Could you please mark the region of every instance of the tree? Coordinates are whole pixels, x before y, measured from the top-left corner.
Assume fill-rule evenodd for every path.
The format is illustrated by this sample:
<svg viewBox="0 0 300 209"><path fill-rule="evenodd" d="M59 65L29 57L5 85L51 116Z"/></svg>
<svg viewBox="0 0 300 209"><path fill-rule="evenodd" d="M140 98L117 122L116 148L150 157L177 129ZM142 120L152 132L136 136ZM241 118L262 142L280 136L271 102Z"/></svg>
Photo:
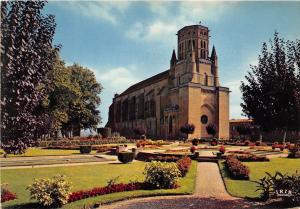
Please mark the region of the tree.
<svg viewBox="0 0 300 209"><path fill-rule="evenodd" d="M217 129L216 125L211 123L206 126L206 130L208 134L213 136L213 139L217 133L218 130Z"/></svg>
<svg viewBox="0 0 300 209"><path fill-rule="evenodd" d="M180 129L181 132L187 135L187 139L188 138L188 134L193 134L195 130L195 128L194 124L187 124L183 125Z"/></svg>
<svg viewBox="0 0 300 209"><path fill-rule="evenodd" d="M77 64L66 67L64 62L59 58L57 58L52 72L47 76L51 82L47 87L48 94L44 101L44 111L51 115L51 120L50 133L56 137L58 132L60 129L64 136L72 136L75 130L86 129L95 129L100 121L100 113L97 109L100 103L100 99L99 95L102 89L101 84L97 82L95 76L92 71Z"/></svg>
<svg viewBox="0 0 300 209"><path fill-rule="evenodd" d="M7 153L14 153L16 154L23 153L27 147L33 145L37 137L45 132L45 128L49 122L49 117L39 112L39 107L45 96L45 87L48 82L46 74L52 70L58 47L52 47L52 41L56 25L53 15L42 15L41 12L45 3L41 1L2 1L1 4L1 68L1 98L2 146Z"/></svg>
<svg viewBox="0 0 300 209"><path fill-rule="evenodd" d="M75 102L79 102L81 95L81 90L79 84L76 82L72 82L71 77L71 70L66 67L64 61L57 57L54 67L53 71L48 74L48 79L51 81L47 87L47 95L44 100L43 103L44 112L51 116L51 124L49 127L49 133L56 136L59 130L62 130L63 126L69 122L69 108L70 104Z"/></svg>
<svg viewBox="0 0 300 209"><path fill-rule="evenodd" d="M262 131L279 130L284 130L283 142L285 139L287 130L299 130L300 124L299 109L300 111L299 98L300 93L299 80L299 56L300 54L299 39L294 42L290 41L285 41L275 32L273 41L270 41L271 48L269 49L266 43L263 43L261 54L258 58L258 66L250 66L251 69L245 77L247 82L242 82L241 87L243 103L241 104L244 114L250 118L254 119L255 124L260 126Z"/></svg>
<svg viewBox="0 0 300 209"><path fill-rule="evenodd" d="M95 129L101 120L100 112L97 108L101 102L99 94L101 93L102 89L101 84L97 82L96 78L93 72L87 68L82 67L78 64L74 64L67 67L71 74L71 83L75 83L79 86L80 92L80 96L75 100L71 100L68 111L69 118L68 122L63 125L63 129L66 131L72 132L74 128L78 126L83 129Z"/></svg>
<svg viewBox="0 0 300 209"><path fill-rule="evenodd" d="M236 129L239 134L239 135L243 136L244 135L249 135L253 132L252 131L251 125L247 124L242 124L238 126L237 125Z"/></svg>

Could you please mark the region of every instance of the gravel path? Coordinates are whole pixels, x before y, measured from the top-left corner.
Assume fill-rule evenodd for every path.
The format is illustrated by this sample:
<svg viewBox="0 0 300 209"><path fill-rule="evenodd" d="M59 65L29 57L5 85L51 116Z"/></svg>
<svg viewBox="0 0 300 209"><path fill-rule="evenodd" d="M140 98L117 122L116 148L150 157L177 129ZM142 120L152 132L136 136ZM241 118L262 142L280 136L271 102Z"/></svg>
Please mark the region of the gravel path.
<svg viewBox="0 0 300 209"><path fill-rule="evenodd" d="M194 195L199 196L206 197L221 198L232 199L236 199L229 195L226 190L220 173L218 165L215 163L206 162L202 162L197 164L197 179L196 184L195 191Z"/></svg>
<svg viewBox="0 0 300 209"><path fill-rule="evenodd" d="M178 196L171 196L153 197L132 199L114 203L110 205L100 206L99 209L203 209L227 209L256 208L261 208L258 206L254 206L254 204L246 201L242 199L233 197L228 194L225 188L217 163L200 162L202 163L198 163L197 170L197 179L195 191L194 195Z"/></svg>

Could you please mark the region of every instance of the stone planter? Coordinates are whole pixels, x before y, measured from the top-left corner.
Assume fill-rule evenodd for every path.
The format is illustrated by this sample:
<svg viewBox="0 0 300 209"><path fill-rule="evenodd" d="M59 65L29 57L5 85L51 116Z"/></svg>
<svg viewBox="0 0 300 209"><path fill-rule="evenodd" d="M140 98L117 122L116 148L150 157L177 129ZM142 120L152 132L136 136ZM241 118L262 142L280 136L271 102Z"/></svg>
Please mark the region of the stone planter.
<svg viewBox="0 0 300 209"><path fill-rule="evenodd" d="M221 159L223 154L224 153L218 152L216 154L218 159Z"/></svg>
<svg viewBox="0 0 300 209"><path fill-rule="evenodd" d="M136 148L132 148L132 152L134 153L134 157L135 159L138 153L138 149Z"/></svg>

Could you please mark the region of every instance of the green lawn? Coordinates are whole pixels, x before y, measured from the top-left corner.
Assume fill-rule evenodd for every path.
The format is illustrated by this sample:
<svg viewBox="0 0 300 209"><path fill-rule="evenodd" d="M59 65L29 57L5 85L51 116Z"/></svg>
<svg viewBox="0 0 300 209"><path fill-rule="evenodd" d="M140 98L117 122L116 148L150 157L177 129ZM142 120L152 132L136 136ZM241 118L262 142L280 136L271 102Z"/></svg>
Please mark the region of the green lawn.
<svg viewBox="0 0 300 209"><path fill-rule="evenodd" d="M27 157L38 156L42 156L67 155L80 154L80 151L78 150L71 150L55 149L51 149L33 148L29 148L24 154L18 155L9 154L8 157ZM91 154L95 154L97 152L94 150L92 150ZM0 149L0 152L3 153L4 153L2 149Z"/></svg>
<svg viewBox="0 0 300 209"><path fill-rule="evenodd" d="M56 174L65 174L73 184L72 191L75 191L83 189L90 189L94 187L106 186L108 180L113 178L119 176L119 182L127 182L135 180L141 181L145 179L143 173L145 162L135 162L137 163L125 164L109 164L89 165L79 166L59 167L37 168L25 169L3 170L1 172L1 181L9 184L10 189L14 192L17 193L18 199L3 204L3 208L39 208L36 204L29 204L35 202L29 199L29 193L26 189L27 186L33 182L33 178L50 177ZM143 190L117 193L100 196L74 202L63 207L65 209L81 208L84 204L89 205L97 203L104 203L114 201L131 197L176 194L191 194L194 190L197 163L193 162L192 166L186 177L180 180L180 187L173 190Z"/></svg>
<svg viewBox="0 0 300 209"><path fill-rule="evenodd" d="M256 184L252 181L256 181L265 176L265 171L273 174L277 171L290 174L295 173L296 170L300 171L300 159L280 158L275 158L268 162L248 162L242 163L249 167L250 171L250 181L244 180L234 180L229 177L224 165L224 162L219 162L220 169L228 192L232 195L238 197L249 197L254 198L259 197L259 192L255 192L256 188Z"/></svg>

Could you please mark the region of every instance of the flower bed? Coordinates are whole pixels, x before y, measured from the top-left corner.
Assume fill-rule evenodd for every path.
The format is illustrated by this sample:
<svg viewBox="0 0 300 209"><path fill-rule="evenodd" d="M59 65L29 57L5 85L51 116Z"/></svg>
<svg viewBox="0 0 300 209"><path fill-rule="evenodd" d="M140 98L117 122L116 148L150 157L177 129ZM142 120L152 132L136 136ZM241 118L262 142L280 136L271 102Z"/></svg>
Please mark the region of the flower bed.
<svg viewBox="0 0 300 209"><path fill-rule="evenodd" d="M13 193L6 189L0 189L2 190L1 193L1 203L16 199L17 199L17 197L15 193Z"/></svg>
<svg viewBox="0 0 300 209"><path fill-rule="evenodd" d="M144 188L145 188L144 183L136 182L132 183L124 184L123 183L115 184L103 187L96 187L90 190L83 190L71 193L68 200L70 202L72 202L87 198L102 195L118 192L131 191L138 190Z"/></svg>
<svg viewBox="0 0 300 209"><path fill-rule="evenodd" d="M173 149L169 150L166 150L165 153L189 153L190 151L190 149L176 149L172 150Z"/></svg>
<svg viewBox="0 0 300 209"><path fill-rule="evenodd" d="M124 137L110 137L108 138L99 139L93 138L81 138L77 139L77 138L64 139L54 140L40 141L38 144L39 147L68 147L84 145L100 145L104 144L121 143L131 143L135 141L134 139L127 139Z"/></svg>
<svg viewBox="0 0 300 209"><path fill-rule="evenodd" d="M244 162L263 162L270 161L269 158L268 158L264 156L259 156L252 154L248 154L244 155L237 155L236 157L239 161Z"/></svg>
<svg viewBox="0 0 300 209"><path fill-rule="evenodd" d="M136 142L136 146L138 147L153 146L155 148L159 147L163 145L170 145L171 143L172 142L167 142L162 140L158 140L154 141L149 139L150 140L137 140Z"/></svg>
<svg viewBox="0 0 300 209"><path fill-rule="evenodd" d="M167 162L177 162L180 158L181 157L173 156L161 156L157 155L159 156L154 156L150 157L144 161L149 162L154 161Z"/></svg>
<svg viewBox="0 0 300 209"><path fill-rule="evenodd" d="M239 150L237 151L229 151L226 153L239 154L252 154L248 151L243 151Z"/></svg>
<svg viewBox="0 0 300 209"><path fill-rule="evenodd" d="M186 176L186 175L190 168L192 163L192 161L189 157L185 156L184 158L180 159L176 162L177 164L177 166L180 172L182 177Z"/></svg>
<svg viewBox="0 0 300 209"><path fill-rule="evenodd" d="M234 179L245 180L249 180L249 168L241 163L236 157L231 155L226 158L225 165L229 172L231 177Z"/></svg>

